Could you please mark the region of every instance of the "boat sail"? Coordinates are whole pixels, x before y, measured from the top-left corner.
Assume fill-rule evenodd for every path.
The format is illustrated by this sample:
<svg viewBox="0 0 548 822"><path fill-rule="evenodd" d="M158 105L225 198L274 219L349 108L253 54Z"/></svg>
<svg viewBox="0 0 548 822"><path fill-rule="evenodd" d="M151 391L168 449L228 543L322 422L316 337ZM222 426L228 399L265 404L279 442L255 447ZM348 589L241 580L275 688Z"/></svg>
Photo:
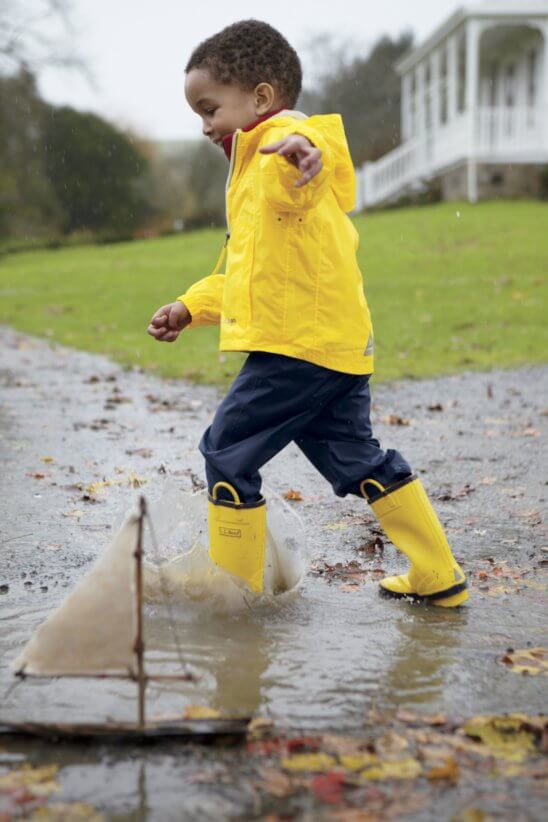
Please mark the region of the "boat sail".
<svg viewBox="0 0 548 822"><path fill-rule="evenodd" d="M141 496L138 509L131 513L93 567L59 606L38 628L12 666L15 674L23 679L29 676L48 677L121 678L135 681L138 689L136 722L71 723L15 722L0 719L0 735L120 741L129 738L139 740L173 737L183 741L214 742L221 738L224 743L245 738L250 717L187 719L176 716L166 720L145 721L145 691L149 681L183 681L195 678L184 669L180 674L149 675L144 668L145 648L143 638L143 534L145 517L149 516L145 499Z"/></svg>
<svg viewBox="0 0 548 822"><path fill-rule="evenodd" d="M92 675L102 674L137 677L137 663L135 649L136 626L135 553L139 538L140 514L135 510L127 518L111 542L95 564L60 605L38 628L22 652L12 664L14 673L33 676Z"/></svg>

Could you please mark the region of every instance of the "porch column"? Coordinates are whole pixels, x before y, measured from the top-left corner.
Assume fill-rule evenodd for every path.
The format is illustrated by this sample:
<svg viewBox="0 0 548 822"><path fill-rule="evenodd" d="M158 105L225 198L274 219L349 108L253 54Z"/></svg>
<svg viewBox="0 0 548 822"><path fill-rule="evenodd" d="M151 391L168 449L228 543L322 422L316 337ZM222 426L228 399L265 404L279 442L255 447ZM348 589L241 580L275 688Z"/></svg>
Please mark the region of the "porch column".
<svg viewBox="0 0 548 822"><path fill-rule="evenodd" d="M426 133L425 110L425 67L424 63L420 63L416 68L416 115L417 121L416 136L419 142L418 149L419 173L422 173L422 169L425 162L426 143L425 138Z"/></svg>
<svg viewBox="0 0 548 822"><path fill-rule="evenodd" d="M540 95L541 105L541 115L543 119L544 147L548 150L548 20L543 23L542 29L544 42L543 47L543 58Z"/></svg>
<svg viewBox="0 0 548 822"><path fill-rule="evenodd" d="M402 143L410 139L411 135L410 120L411 98L411 75L408 73L402 77L401 94L401 141Z"/></svg>
<svg viewBox="0 0 548 822"><path fill-rule="evenodd" d="M441 90L441 56L439 48L432 53L430 62L431 84L431 104L432 126L434 134L439 130L440 122L440 116L441 102L440 98Z"/></svg>
<svg viewBox="0 0 548 822"><path fill-rule="evenodd" d="M469 138L467 169L467 185L468 199L470 203L476 203L478 198L477 185L477 164L475 156L476 144L476 122L478 102L479 49L479 42L481 31L479 21L470 18L466 25L466 83L465 106L469 124L468 130Z"/></svg>
<svg viewBox="0 0 548 822"><path fill-rule="evenodd" d="M456 35L452 35L447 42L447 82L448 104L448 123L452 122L456 119L457 113L457 100L458 88L457 65L457 56L458 40Z"/></svg>

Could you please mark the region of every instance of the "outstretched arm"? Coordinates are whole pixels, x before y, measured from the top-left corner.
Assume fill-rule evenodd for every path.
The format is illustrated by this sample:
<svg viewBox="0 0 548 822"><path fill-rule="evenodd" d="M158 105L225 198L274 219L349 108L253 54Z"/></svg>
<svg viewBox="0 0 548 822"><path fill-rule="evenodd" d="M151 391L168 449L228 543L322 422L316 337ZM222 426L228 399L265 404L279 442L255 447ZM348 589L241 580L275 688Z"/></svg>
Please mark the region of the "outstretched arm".
<svg viewBox="0 0 548 822"><path fill-rule="evenodd" d="M274 143L260 148L259 152L265 156L262 162L262 176L265 196L275 208L285 211L300 211L314 207L329 188L332 169L331 151L321 135L304 123L298 127L303 133L293 133Z"/></svg>

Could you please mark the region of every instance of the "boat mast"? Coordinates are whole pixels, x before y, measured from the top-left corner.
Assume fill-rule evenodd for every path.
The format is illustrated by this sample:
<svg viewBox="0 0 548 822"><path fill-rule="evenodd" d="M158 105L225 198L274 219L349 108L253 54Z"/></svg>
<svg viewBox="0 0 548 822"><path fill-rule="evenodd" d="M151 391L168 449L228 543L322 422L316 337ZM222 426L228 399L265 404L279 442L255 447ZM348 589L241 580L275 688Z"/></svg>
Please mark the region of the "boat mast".
<svg viewBox="0 0 548 822"><path fill-rule="evenodd" d="M139 517L136 547L134 555L136 562L136 577L135 581L136 595L136 636L134 650L136 655L137 663L138 707L138 728L143 729L145 725L145 701L146 679L144 667L143 609L143 583L142 574L143 542L143 529L146 510L146 502L144 496L141 496L139 502L140 517Z"/></svg>

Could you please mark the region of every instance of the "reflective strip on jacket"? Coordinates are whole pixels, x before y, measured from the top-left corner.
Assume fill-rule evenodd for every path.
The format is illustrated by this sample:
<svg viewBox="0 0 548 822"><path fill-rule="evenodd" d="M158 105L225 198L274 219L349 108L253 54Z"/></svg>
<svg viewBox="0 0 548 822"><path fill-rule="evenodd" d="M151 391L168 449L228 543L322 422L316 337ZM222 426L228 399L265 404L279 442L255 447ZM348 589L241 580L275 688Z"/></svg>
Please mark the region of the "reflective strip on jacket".
<svg viewBox="0 0 548 822"><path fill-rule="evenodd" d="M260 123L249 132L237 131L234 136L227 190L227 221L229 233L225 274L219 273L220 263L212 275L197 282L178 298L190 311L193 326L221 323L220 350L225 351L247 351L258 350L295 357L338 371L354 374L373 373L373 342L371 318L364 294L362 276L357 263L358 234L347 214L355 207L355 175L340 115L319 115L308 118L297 112L282 112ZM322 151L323 169L309 183L298 189L295 185L300 176L298 169L278 154L262 155L257 149L295 133L302 134Z"/></svg>

